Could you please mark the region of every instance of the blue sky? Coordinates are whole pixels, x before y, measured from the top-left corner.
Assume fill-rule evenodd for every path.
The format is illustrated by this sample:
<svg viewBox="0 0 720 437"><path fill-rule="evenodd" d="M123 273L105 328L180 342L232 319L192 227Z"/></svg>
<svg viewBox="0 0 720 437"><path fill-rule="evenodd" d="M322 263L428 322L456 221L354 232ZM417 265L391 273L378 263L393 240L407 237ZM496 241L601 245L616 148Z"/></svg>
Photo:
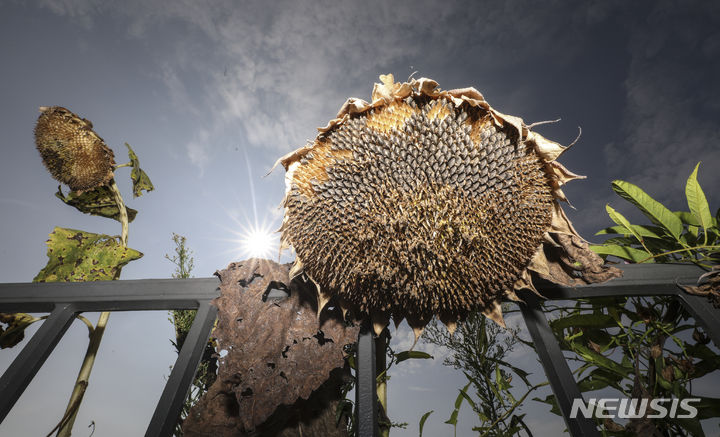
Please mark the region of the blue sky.
<svg viewBox="0 0 720 437"><path fill-rule="evenodd" d="M571 170L589 177L569 184L565 192L576 209L567 212L580 234L594 242L593 232L609 224L603 207L607 203L635 218L610 189L611 179L629 179L675 210L684 208L684 182L697 161L702 161L699 178L713 210L720 205L720 128L720 4L713 2L625 1L389 2L130 1L121 2L74 0L25 2L0 0L0 190L0 282L29 282L46 262L44 241L54 225L117 235L120 227L112 221L82 215L54 198L57 183L47 174L34 147L32 132L39 106L61 105L92 121L98 134L114 149L117 162L125 162L124 142L131 143L157 190L132 200L127 169L119 169L116 177L129 205L140 212L130 228L129 245L146 255L123 270L123 279L170 277L174 267L162 256L172 250L171 233L184 234L195 253L195 276L207 276L244 256L237 242L242 230L258 223L279 227L284 190L282 169L262 178L278 157L302 145L334 115L348 96L368 99L373 85L384 72L403 80L413 72L437 80L444 89L475 86L496 109L532 122L560 118L562 122L537 128L544 136L567 145L582 127L582 139L560 160ZM135 345L148 343L157 380L166 372L174 353L166 340L173 334L165 315L113 315L109 329L123 332L141 323L156 335L154 347L140 335ZM462 385L462 377L447 376L437 362L415 376L425 380L428 371L453 392ZM412 404L417 414L395 419L416 425L420 415L429 408ZM0 356L0 370L9 361L5 350ZM84 333L71 334L84 348ZM72 355L63 342L60 355Z"/></svg>

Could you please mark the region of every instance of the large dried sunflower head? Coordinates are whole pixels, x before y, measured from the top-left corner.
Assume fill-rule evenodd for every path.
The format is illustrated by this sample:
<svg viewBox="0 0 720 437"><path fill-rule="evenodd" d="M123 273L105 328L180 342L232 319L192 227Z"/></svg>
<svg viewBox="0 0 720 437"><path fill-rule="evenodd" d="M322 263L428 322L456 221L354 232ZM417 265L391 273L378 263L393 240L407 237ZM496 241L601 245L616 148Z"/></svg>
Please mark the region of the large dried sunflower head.
<svg viewBox="0 0 720 437"><path fill-rule="evenodd" d="M407 320L417 333L435 315L452 328L471 311L478 309L502 326L501 299L516 299L515 289L533 288L530 271L557 283L574 284L602 281L618 275L618 270L606 267L575 231L557 201L566 200L560 186L579 177L555 161L565 148L532 131L520 118L502 114L492 109L475 88L444 91L434 81L425 78L397 84L389 74L373 89L372 103L350 98L334 120L321 130L314 142L278 160L286 169L285 217L281 228L283 245L293 247L297 255L294 273L304 272L318 286L320 309L331 296L338 296L341 307L354 307L371 314L379 330L390 317Z"/></svg>
<svg viewBox="0 0 720 437"><path fill-rule="evenodd" d="M35 139L37 148L47 169L56 180L66 184L73 190L83 192L107 184L113 177L114 156L112 150L108 148L104 141L93 131L91 122L78 116L65 108L57 106L51 107L40 107L41 114L35 127Z"/></svg>

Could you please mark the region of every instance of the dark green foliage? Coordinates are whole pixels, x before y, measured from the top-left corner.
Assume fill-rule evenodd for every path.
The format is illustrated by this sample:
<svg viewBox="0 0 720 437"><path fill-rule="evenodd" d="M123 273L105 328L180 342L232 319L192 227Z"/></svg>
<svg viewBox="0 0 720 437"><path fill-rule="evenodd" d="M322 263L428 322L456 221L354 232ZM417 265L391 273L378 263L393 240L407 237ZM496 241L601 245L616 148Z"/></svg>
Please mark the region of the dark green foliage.
<svg viewBox="0 0 720 437"><path fill-rule="evenodd" d="M639 398L676 398L699 397L692 394L693 381L720 367L720 356L707 345L709 339L676 299L668 297L646 298L610 298L578 300L573 307L559 309L556 317L550 324L563 349L572 353L570 360L577 363L578 388L583 392L607 389L616 390L618 397ZM680 420L670 419L632 419L625 425L603 421L607 430L615 430L610 435L632 436L640 426L651 426L665 435L703 435L699 420L712 417L720 417L720 399L703 398L697 418ZM542 401L553 406L552 412L560 414L551 395Z"/></svg>
<svg viewBox="0 0 720 437"><path fill-rule="evenodd" d="M422 415L419 424L419 436L422 437L424 426L425 423L428 418L434 411L435 410L431 410Z"/></svg>
<svg viewBox="0 0 720 437"><path fill-rule="evenodd" d="M573 307L559 309L550 324L563 349L571 353L571 360L577 363L578 384L581 391L614 390L618 396L633 398L676 398L699 397L703 400L697 405L698 417L690 419L631 419L622 425L606 418L602 423L606 435L633 436L643 429L659 435L681 435L704 436L700 420L720 417L720 399L692 395L693 382L720 367L720 356L717 352L717 345L710 347L710 340L677 300L670 297L620 298L578 300ZM706 198L697 180L698 164L686 182L686 194L689 211L672 212L635 185L622 181L612 182L613 190L634 205L651 221L653 225L634 225L609 205L605 208L615 225L602 230L597 235L617 234L622 236L609 239L602 245L590 246L593 250L604 256L611 255L629 262L692 262L706 269L720 262L720 234L717 217L712 217ZM560 414L551 395L541 401L553 405L552 413Z"/></svg>
<svg viewBox="0 0 720 437"><path fill-rule="evenodd" d="M612 184L613 190L624 199L630 202L649 218L653 225L634 225L618 212L608 205L606 209L611 219L617 225L600 230L596 235L618 234L623 236L609 239L604 244L589 246L597 253L603 256L611 255L634 263L641 262L691 262L705 268L720 263L720 228L718 228L718 218L711 215L709 206L703 191L697 180L698 164L686 182L686 194L689 211L671 211L651 197L640 188L628 182L616 180Z"/></svg>
<svg viewBox="0 0 720 437"><path fill-rule="evenodd" d="M444 364L462 370L468 381L467 385L460 389L449 419L444 422L456 428L460 409L463 403L467 402L475 413L480 424L472 429L484 436L509 436L516 435L524 431L526 435L531 435L524 422L524 414L516 414L515 410L524 400L528 394L540 386L531 386L528 372L509 363L505 357L520 341L517 335L517 330L501 328L478 312L473 312L459 327L453 336L436 321L428 325L423 336L424 341L449 348L452 353L445 360ZM518 400L512 394L514 376L521 382L520 386L528 391ZM423 416L422 425L428 416Z"/></svg>

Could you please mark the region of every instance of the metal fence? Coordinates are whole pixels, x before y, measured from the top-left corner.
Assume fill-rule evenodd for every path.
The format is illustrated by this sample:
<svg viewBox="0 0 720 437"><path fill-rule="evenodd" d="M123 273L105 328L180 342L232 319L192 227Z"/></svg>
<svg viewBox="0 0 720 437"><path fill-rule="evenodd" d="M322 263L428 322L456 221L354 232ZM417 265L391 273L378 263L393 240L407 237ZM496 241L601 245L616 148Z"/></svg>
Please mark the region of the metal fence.
<svg viewBox="0 0 720 437"><path fill-rule="evenodd" d="M216 278L170 280L130 280L76 283L40 283L0 284L0 312L51 312L49 316L0 379L0 422L4 419L72 322L76 314L86 311L117 311L197 309L197 315L172 371L145 435L149 436L171 436L218 311L210 302L218 293L218 282ZM624 276L605 283L579 287L564 287L544 282L537 288L549 300L572 300L580 298L619 296L675 296L703 328L716 345L720 345L720 312L709 305L706 299L688 294L678 288L677 283L694 284L702 270L692 265L656 265L641 264L620 266L624 271ZM525 289L518 294L526 303L520 304L521 312L569 431L573 437L601 436L597 426L591 419L569 417L573 399L582 399L582 395L545 316L540 298ZM358 437L378 436L378 414L376 388L378 362L372 330L363 325L358 340L357 378L356 395Z"/></svg>
<svg viewBox="0 0 720 437"><path fill-rule="evenodd" d="M693 265L649 264L618 265L623 271L623 276L605 283L578 287L564 287L546 282L536 283L538 291L546 297L545 301L570 300L581 298L595 298L615 296L675 296L706 331L716 345L720 348L720 310L714 309L705 298L688 294L680 289L676 284L694 285L703 270ZM573 419L570 415L573 399L584 399L558 342L552 331L541 305L541 299L529 290L523 290L517 294L525 303L519 305L524 320L570 434L574 437L600 437L600 433L594 421L581 416ZM376 370L375 349L370 329L361 330L358 345L356 404L358 408L358 437L378 437L378 418L377 414L375 374Z"/></svg>
<svg viewBox="0 0 720 437"><path fill-rule="evenodd" d="M120 311L197 309L195 320L182 347L145 434L146 437L168 436L172 434L217 315L217 308L209 304L219 293L218 278L195 279L123 280L113 281L0 284L0 312L49 312L50 314L0 379L0 422L2 422L64 334L78 313L90 311Z"/></svg>

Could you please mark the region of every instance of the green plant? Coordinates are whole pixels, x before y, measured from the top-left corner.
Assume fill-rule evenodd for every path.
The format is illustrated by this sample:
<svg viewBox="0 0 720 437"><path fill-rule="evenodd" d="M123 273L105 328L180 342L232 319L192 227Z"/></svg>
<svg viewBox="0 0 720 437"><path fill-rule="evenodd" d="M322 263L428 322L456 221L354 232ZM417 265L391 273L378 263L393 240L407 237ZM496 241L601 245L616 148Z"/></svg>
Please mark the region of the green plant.
<svg viewBox="0 0 720 437"><path fill-rule="evenodd" d="M635 417L622 424L606 418L602 422L604 435L629 436L645 432L649 435L681 435L704 436L700 420L720 417L720 399L692 394L693 382L720 367L720 355L709 346L710 340L677 300L670 297L633 298L612 297L597 299L580 299L571 307L545 307L550 311L555 311L557 316L550 324L563 349L571 353L569 359L577 364L580 391L612 390L630 398L700 398L697 417L681 419ZM602 230L597 235L620 234L590 248L603 256L613 256L632 263L658 263L690 262L707 269L720 260L720 235L717 216L712 218L706 198L697 180L698 164L686 182L686 194L689 210L672 212L635 185L624 181L613 181L612 186L616 193L633 204L651 221L652 225L634 225L609 205L605 208L615 225ZM554 406L552 411L559 414L553 394L544 399L536 399Z"/></svg>
<svg viewBox="0 0 720 437"><path fill-rule="evenodd" d="M192 385L183 406L182 412L174 431L175 436L183 436L182 424L192 408L207 391L216 378L217 362L215 355L215 340L211 337L206 346ZM173 256L165 254L165 258L172 262L176 267L172 277L177 279L190 278L194 265L194 260L191 249L186 246L186 237L173 233L172 240L175 245ZM170 313L171 317L169 320L173 323L175 330L175 340L171 342L179 354L195 318L197 310L175 310Z"/></svg>
<svg viewBox="0 0 720 437"><path fill-rule="evenodd" d="M117 236L98 234L67 228L55 227L47 241L48 264L34 277L33 282L77 282L118 279L124 265L141 257L142 253L127 247L128 225L135 218L137 211L127 208L114 178L114 171L121 167L132 167L131 175L134 198L154 189L150 179L140 167L138 157L126 142L130 163L115 166L113 153L92 129L92 123L61 107L41 107L41 113L35 131L36 145L47 168L55 179L70 186L72 190L66 195L59 186L55 195L66 204L72 206L81 212L117 220L121 225L121 234ZM69 436L84 395L110 313L102 311L95 325L81 315L76 316L88 327L90 341L65 413L59 422L48 435ZM25 314L2 314L0 320L7 328L0 327L0 347L11 347L23 340L25 328L42 319Z"/></svg>
<svg viewBox="0 0 720 437"><path fill-rule="evenodd" d="M463 403L467 402L475 413L481 424L472 429L483 436L510 436L519 434L523 431L528 435L533 435L524 421L524 414L514 413L530 393L547 383L532 385L528 379L529 373L509 363L507 356L521 340L517 336L518 328L504 329L491 322L479 312L474 312L460 325L456 333L452 335L440 327L436 321L428 325L423 335L423 341L448 348L452 353L445 359L444 364L463 371L469 382L459 392L449 419L444 422L452 425L456 433L459 412ZM514 375L521 380L526 390L524 394L517 400L511 392ZM421 426L427 420L429 413L425 413L421 419Z"/></svg>
<svg viewBox="0 0 720 437"><path fill-rule="evenodd" d="M621 214L608 204L605 209L615 225L599 231L596 235L618 234L619 236L608 239L601 245L592 245L591 249L602 256L614 256L633 263L654 263L691 262L708 269L714 264L720 263L720 230L718 226L720 208L713 218L704 193L697 180L699 162L687 181L685 189L689 211L671 211L635 185L628 182L617 180L612 182L612 189L620 196L634 205L651 221L652 225L633 225Z"/></svg>

